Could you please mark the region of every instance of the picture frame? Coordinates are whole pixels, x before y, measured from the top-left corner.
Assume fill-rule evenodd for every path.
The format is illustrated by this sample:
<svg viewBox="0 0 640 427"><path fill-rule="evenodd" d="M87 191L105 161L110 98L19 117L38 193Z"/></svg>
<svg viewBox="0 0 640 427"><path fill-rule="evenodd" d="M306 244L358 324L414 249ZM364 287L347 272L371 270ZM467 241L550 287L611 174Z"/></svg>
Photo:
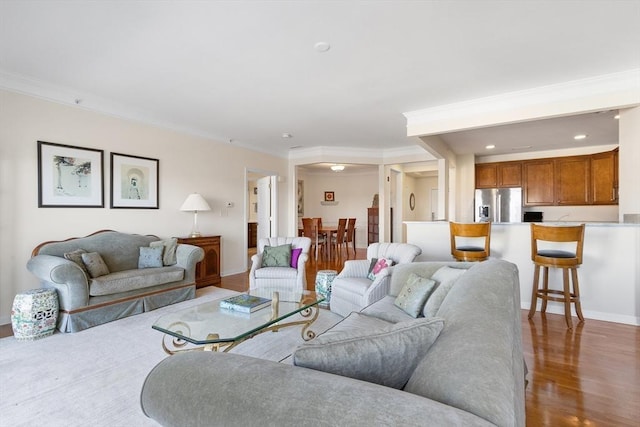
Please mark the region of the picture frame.
<svg viewBox="0 0 640 427"><path fill-rule="evenodd" d="M110 160L111 186L110 192L111 198L111 203L110 207L114 209L159 209L159 160L145 157L116 153L111 153Z"/></svg>
<svg viewBox="0 0 640 427"><path fill-rule="evenodd" d="M324 201L329 202L334 202L335 200L335 195L333 191L325 191L324 194Z"/></svg>
<svg viewBox="0 0 640 427"><path fill-rule="evenodd" d="M297 216L299 217L303 217L304 215L304 181L302 180L298 180L297 183Z"/></svg>
<svg viewBox="0 0 640 427"><path fill-rule="evenodd" d="M67 208L71 207L84 208L104 208L104 183L103 176L104 150L41 141L37 141L38 183L38 208L54 207Z"/></svg>

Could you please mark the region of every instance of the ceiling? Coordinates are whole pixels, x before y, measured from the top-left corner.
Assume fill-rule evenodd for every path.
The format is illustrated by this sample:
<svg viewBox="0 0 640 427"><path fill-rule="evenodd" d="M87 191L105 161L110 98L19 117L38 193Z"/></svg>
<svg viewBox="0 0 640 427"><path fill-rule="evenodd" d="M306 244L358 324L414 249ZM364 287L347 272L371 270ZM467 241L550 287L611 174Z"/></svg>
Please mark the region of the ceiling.
<svg viewBox="0 0 640 427"><path fill-rule="evenodd" d="M286 157L291 147L348 147L368 149L391 149L414 144L406 135L406 120L402 113L473 99L640 68L640 1L463 1L209 1L134 2L130 1L5 1L0 1L0 87L35 94L71 105L143 121ZM518 147L561 146L576 143L571 137L577 130L592 135L582 144L600 144L594 137L597 133L603 144L618 142L611 121L598 126L598 130L583 130L582 124L595 124L603 116L591 115L585 118L570 118L565 130L565 119L464 132L451 133L443 136L454 152L484 154L487 140L510 153ZM324 53L313 47L320 41L331 45Z"/></svg>

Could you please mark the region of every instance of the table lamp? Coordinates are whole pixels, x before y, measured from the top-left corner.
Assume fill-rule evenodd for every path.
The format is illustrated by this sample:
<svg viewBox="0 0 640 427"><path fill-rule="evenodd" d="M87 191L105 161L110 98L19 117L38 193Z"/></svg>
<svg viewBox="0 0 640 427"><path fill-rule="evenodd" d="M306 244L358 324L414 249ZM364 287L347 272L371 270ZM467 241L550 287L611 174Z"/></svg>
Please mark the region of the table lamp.
<svg viewBox="0 0 640 427"><path fill-rule="evenodd" d="M190 237L200 237L201 235L198 230L197 221L197 217L198 211L207 211L211 210L210 206L206 201L200 194L196 193L191 193L187 198L182 205L180 209L181 211L194 212L194 217L193 228L191 232Z"/></svg>

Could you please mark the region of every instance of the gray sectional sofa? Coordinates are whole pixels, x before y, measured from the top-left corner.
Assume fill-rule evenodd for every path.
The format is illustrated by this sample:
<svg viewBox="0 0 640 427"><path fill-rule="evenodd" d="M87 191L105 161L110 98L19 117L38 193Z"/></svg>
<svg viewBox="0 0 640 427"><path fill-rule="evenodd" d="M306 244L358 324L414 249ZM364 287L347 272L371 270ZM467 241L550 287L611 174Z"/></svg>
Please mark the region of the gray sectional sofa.
<svg viewBox="0 0 640 427"><path fill-rule="evenodd" d="M518 272L516 265L500 260L491 260L477 264L422 262L393 266L389 295L367 307L360 313L351 314L333 328L297 349L293 355L294 363L310 361L307 353L338 329L343 333L351 329L351 337L346 352L326 352L324 362L350 354L360 360L366 378L383 379L377 383L318 370L227 353L193 352L171 356L160 362L149 374L141 391L141 405L145 414L165 426L252 426L256 425L291 426L321 425L342 426L496 426L512 427L525 426L525 371L521 339L521 319ZM468 269L456 279L436 310L434 318L414 319L393 303L412 272L429 278L443 266ZM379 354L371 357L371 346L363 338L374 322L389 322L392 326L374 339L393 337L394 329L414 329L412 324L439 324L442 330L427 350L415 349L415 339L391 341L379 346ZM408 381L392 381L385 385L389 372L397 372L410 366ZM344 365L354 369L353 357L349 363L338 361L338 372ZM387 353L395 353L401 360L386 360Z"/></svg>
<svg viewBox="0 0 640 427"><path fill-rule="evenodd" d="M170 245L172 249L171 257L164 256L159 266L139 269L141 247L147 248L151 245L161 246L163 255L169 255L163 241L157 237L123 233L109 230L103 230L85 237L42 243L35 248L27 265L28 270L40 279L42 287L57 289L60 310L57 327L62 332L75 332L104 323L193 298L195 294L195 265L204 258L204 251L199 247L183 244ZM74 263L70 254L80 254L98 253L106 266L105 274L94 277L78 257Z"/></svg>

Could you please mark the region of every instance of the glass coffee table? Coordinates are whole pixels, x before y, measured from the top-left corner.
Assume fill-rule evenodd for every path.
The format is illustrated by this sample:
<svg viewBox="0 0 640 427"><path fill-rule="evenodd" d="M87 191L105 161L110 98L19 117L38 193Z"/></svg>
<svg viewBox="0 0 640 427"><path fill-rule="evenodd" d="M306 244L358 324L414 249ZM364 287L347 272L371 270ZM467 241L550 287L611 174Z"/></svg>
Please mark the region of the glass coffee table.
<svg viewBox="0 0 640 427"><path fill-rule="evenodd" d="M264 332L275 331L285 327L303 325L301 333L304 340L310 340L316 335L309 327L317 319L319 312L319 303L324 301L324 297L312 291L295 292L267 288L249 291L250 295L271 299L271 305L247 314L219 307L222 299L212 301L164 315L153 324L152 328L164 333L162 344L164 351L171 355L181 351L203 350L227 352L242 342ZM299 313L303 320L288 319ZM169 346L165 341L168 336L171 337Z"/></svg>

